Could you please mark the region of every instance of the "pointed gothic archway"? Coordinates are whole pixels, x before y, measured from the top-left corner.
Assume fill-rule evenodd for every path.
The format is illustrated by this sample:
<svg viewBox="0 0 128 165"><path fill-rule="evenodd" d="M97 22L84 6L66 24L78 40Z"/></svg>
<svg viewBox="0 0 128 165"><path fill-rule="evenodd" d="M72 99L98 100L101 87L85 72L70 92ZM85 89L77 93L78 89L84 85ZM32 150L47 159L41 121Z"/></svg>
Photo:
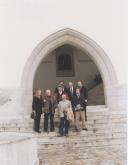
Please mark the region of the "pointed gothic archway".
<svg viewBox="0 0 128 165"><path fill-rule="evenodd" d="M52 51L57 48L65 44L70 44L80 49L84 52L88 52L89 56L94 62L97 66L101 74L103 81L104 85L105 99L106 105L109 107L114 104L109 97L110 93L114 92L115 95L115 90L111 91L112 87L116 86L118 83L117 77L115 71L115 70L109 58L101 47L95 42L87 36L77 31L72 29L67 28L52 34L45 39L37 45L28 59L25 65L21 81L21 88L23 92L22 94L23 96L27 94L29 95L30 99L25 101L24 103L22 102L29 112L29 107L31 106L33 87L33 82L35 75L37 69L44 57Z"/></svg>

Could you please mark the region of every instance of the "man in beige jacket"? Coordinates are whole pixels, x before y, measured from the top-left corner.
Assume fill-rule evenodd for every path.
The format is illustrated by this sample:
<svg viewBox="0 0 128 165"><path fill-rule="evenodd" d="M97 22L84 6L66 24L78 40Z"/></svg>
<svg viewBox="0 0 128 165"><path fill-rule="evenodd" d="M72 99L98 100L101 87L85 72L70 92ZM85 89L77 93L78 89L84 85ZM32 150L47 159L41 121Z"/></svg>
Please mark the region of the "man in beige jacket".
<svg viewBox="0 0 128 165"><path fill-rule="evenodd" d="M74 122L72 121L74 121L74 116L73 114L71 102L68 100L67 101L67 97L66 94L63 94L62 97L62 101L59 102L58 107L60 119L60 125L59 130L60 136L68 136L68 132L70 121Z"/></svg>

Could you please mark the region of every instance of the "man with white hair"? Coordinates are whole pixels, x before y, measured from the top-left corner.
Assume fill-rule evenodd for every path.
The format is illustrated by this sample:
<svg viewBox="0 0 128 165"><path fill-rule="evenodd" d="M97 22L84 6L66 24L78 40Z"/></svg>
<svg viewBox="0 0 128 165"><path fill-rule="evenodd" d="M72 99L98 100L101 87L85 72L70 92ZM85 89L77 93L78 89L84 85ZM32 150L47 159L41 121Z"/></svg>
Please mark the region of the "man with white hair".
<svg viewBox="0 0 128 165"><path fill-rule="evenodd" d="M72 100L72 98L75 93L75 88L73 82L69 81L68 86L68 95L70 100Z"/></svg>
<svg viewBox="0 0 128 165"><path fill-rule="evenodd" d="M55 110L57 106L57 102L55 96L53 96L51 90L47 89L46 92L46 94L43 100L44 106L44 132L47 132L48 130L48 121L50 117L50 131L53 132L54 130L54 116Z"/></svg>
<svg viewBox="0 0 128 165"><path fill-rule="evenodd" d="M69 125L72 120L73 123L74 119L74 116L72 110L71 102L68 100L67 99L66 94L64 94L62 95L62 99L59 103L58 106L60 121L59 133L60 135L58 136L62 136L66 135L64 136L68 137L68 133Z"/></svg>
<svg viewBox="0 0 128 165"><path fill-rule="evenodd" d="M79 90L80 88L80 93L83 97L85 101L85 121L87 121L86 109L88 96L88 92L86 87L84 86L83 85L82 81L78 81L77 83Z"/></svg>

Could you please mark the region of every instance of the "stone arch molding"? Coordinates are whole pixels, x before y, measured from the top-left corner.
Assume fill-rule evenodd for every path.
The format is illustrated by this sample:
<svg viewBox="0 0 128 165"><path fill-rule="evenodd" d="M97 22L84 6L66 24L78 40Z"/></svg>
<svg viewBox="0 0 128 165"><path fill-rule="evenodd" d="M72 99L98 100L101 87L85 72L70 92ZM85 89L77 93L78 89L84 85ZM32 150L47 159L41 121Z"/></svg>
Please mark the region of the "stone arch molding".
<svg viewBox="0 0 128 165"><path fill-rule="evenodd" d="M63 45L66 44L70 44L80 49L84 52L88 53L90 58L92 59L97 66L98 67L103 79L104 84L104 88L105 94L106 105L108 105L108 97L107 90L106 92L107 87L114 86L117 84L118 84L116 73L112 64L109 58L101 47L94 41L87 36L75 30L68 28L61 30L54 33L50 35L36 46L36 47L31 54L26 63L24 68L21 80L21 88L23 92L24 93L32 94L33 85L33 81L35 76L36 71L39 65L45 56L58 47Z"/></svg>

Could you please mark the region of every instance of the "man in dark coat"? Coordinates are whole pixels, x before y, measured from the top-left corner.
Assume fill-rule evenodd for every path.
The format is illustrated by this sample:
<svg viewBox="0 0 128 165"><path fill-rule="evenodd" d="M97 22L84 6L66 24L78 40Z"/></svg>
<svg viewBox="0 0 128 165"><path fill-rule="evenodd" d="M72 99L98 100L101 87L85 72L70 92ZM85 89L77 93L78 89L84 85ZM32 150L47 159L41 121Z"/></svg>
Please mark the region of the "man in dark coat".
<svg viewBox="0 0 128 165"><path fill-rule="evenodd" d="M85 123L85 107L86 105L85 100L83 96L80 92L80 89L78 88L76 88L76 94L73 98L73 104L75 112L76 127L77 132L79 129L79 124L80 118L82 120L82 124L83 130L87 130Z"/></svg>
<svg viewBox="0 0 128 165"><path fill-rule="evenodd" d="M86 109L88 96L88 92L86 87L84 85L83 87L82 81L78 81L78 83L77 83L79 90L80 88L80 93L83 97L85 101L86 105L85 103L86 106L85 107L85 121L87 121Z"/></svg>
<svg viewBox="0 0 128 165"><path fill-rule="evenodd" d="M76 92L76 88L74 87L73 82L70 81L68 84L68 88L67 88L69 100L71 101L73 111L74 113L73 104L73 96L74 96Z"/></svg>
<svg viewBox="0 0 128 165"><path fill-rule="evenodd" d="M40 129L39 131L40 127L40 120L42 112L43 101L42 98L41 94L41 90L36 90L36 91L33 98L32 106L32 110L35 114L34 121L34 131L40 133Z"/></svg>
<svg viewBox="0 0 128 165"><path fill-rule="evenodd" d="M67 88L69 99L72 100L72 98L75 93L76 88L74 86L72 82L70 81L68 84L68 88Z"/></svg>
<svg viewBox="0 0 128 165"><path fill-rule="evenodd" d="M55 96L54 97L49 89L47 90L46 91L46 95L43 100L44 104L44 132L47 132L48 130L48 121L50 117L50 131L53 132L54 130L54 116L55 110L57 107L57 102Z"/></svg>
<svg viewBox="0 0 128 165"><path fill-rule="evenodd" d="M61 86L62 87L62 91L65 93L67 93L67 88L64 83L63 81L60 81L58 85L56 87L54 91L54 93L58 93L58 86Z"/></svg>
<svg viewBox="0 0 128 165"><path fill-rule="evenodd" d="M56 92L54 93L56 97L58 104L61 100L62 102L62 96L63 94L67 94L68 93L63 90L63 86L62 85L58 85Z"/></svg>

